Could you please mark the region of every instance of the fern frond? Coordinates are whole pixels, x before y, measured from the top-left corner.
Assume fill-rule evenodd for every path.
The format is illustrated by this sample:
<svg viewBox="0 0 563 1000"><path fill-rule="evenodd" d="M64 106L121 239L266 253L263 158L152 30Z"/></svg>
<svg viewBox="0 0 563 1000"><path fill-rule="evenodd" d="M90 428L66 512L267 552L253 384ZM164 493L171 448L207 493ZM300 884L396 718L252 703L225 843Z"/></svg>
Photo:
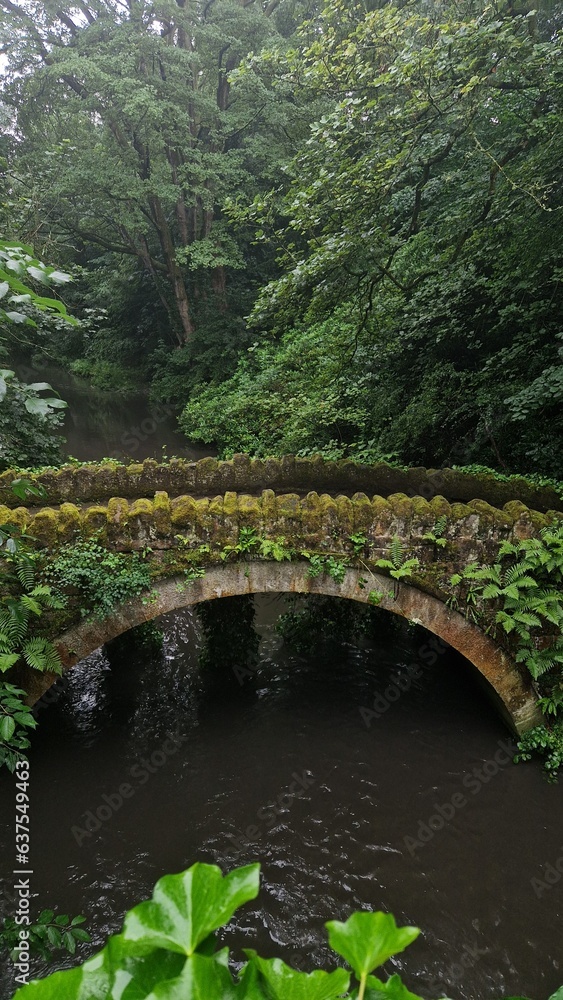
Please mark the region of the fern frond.
<svg viewBox="0 0 563 1000"><path fill-rule="evenodd" d="M20 598L21 603L29 612L34 614L37 616L41 616L43 610L40 604L32 597L26 594L22 594Z"/></svg>
<svg viewBox="0 0 563 1000"><path fill-rule="evenodd" d="M403 560L403 546L399 537L395 536L391 542L390 551L390 557L394 566L395 567L399 567Z"/></svg>
<svg viewBox="0 0 563 1000"><path fill-rule="evenodd" d="M27 561L21 561L16 568L16 574L20 584L24 590L31 590L34 582L35 574L33 565Z"/></svg>
<svg viewBox="0 0 563 1000"><path fill-rule="evenodd" d="M56 673L60 673L62 668L60 658L55 648L52 643L45 639L40 637L36 637L27 641L23 646L22 652L25 659L29 666L36 670L43 672L48 671Z"/></svg>

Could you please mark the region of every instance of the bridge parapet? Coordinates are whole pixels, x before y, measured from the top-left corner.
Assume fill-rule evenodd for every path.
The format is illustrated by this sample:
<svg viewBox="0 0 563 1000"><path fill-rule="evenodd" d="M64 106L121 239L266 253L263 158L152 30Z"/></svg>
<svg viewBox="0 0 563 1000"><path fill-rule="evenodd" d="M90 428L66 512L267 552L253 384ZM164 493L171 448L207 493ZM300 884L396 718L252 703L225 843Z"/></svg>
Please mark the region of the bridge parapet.
<svg viewBox="0 0 563 1000"><path fill-rule="evenodd" d="M352 495L357 492L385 497L399 493L428 500L441 495L451 502L467 502L478 498L498 508L515 499L540 512L563 509L563 500L559 492L552 486L539 487L522 478L512 477L506 481L486 473L469 473L451 469L397 468L382 462L371 465L361 465L348 460L326 461L320 456L305 458L286 456L279 458L251 459L245 455L236 455L229 462L208 458L196 462L174 459L164 465L151 460L136 464L125 465L110 461L99 464L69 465L33 474L28 477L45 487L50 504L103 502L115 497L123 497L129 500L165 491L171 496L209 497L232 492L255 495L268 488L278 493L307 493L314 490L320 493ZM0 474L0 503L14 507L14 498L9 487L15 475L11 470Z"/></svg>
<svg viewBox="0 0 563 1000"><path fill-rule="evenodd" d="M289 546L330 552L344 544L350 549L349 535L365 533L366 543L378 555L387 549L393 537L399 537L405 545L430 550L433 544L422 537L445 518L444 538L456 552L456 562L465 564L473 558L485 563L495 557L500 541L510 537L519 539L533 536L563 513L551 512L545 514L529 509L519 501L510 501L500 510L481 500L451 504L444 497L436 496L431 501L398 493L386 498L357 493L352 496L309 493L303 498L298 494L277 494L265 489L259 496L230 492L212 497L177 496L171 499L165 491L131 501L124 497L113 497L105 504L78 504L66 502L57 507L0 509L0 523L10 520L36 538L42 546L53 548L70 541L79 532L87 536L98 533L101 540L122 551L141 549L148 545L157 550L177 546L179 535L194 546L206 543L221 546L237 544L241 527L252 528L265 538L284 537Z"/></svg>

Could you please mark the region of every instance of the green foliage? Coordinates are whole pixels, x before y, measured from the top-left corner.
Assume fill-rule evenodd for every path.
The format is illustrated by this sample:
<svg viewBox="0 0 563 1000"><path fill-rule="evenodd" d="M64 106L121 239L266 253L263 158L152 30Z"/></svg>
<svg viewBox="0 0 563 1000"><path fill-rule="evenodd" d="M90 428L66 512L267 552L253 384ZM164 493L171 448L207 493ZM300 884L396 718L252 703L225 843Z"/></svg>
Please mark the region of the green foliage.
<svg viewBox="0 0 563 1000"><path fill-rule="evenodd" d="M69 275L51 266L47 266L37 259L32 248L20 243L0 240L0 314L0 320L6 320L13 323L35 325L33 319L20 309L4 309L4 303L14 306L31 306L38 310L59 312L69 324L77 321L69 316L63 303L58 300L38 295L28 283L30 281L44 286L64 284L71 280Z"/></svg>
<svg viewBox="0 0 563 1000"><path fill-rule="evenodd" d="M367 541L367 538L363 532L357 532L347 537L353 548L354 555L358 557L364 552Z"/></svg>
<svg viewBox="0 0 563 1000"><path fill-rule="evenodd" d="M562 53L557 19L541 33L524 12L515 15L511 5L430 4L391 2L364 7L330 0L306 26L288 56L267 54L253 60L253 69L267 73L276 65L278 87L293 82L294 94L327 104L273 192L259 194L245 212L239 201L235 216L256 223L258 243L276 243L283 275L263 288L253 314L256 342L224 385L224 394L204 385L191 395L181 421L187 435L218 445L222 455L244 450L260 455L319 451L334 458L349 454L370 461L390 454L411 465L479 462L509 472L516 469L561 477L562 417L560 267L562 249L561 196L554 165L561 157L561 82L557 67Z"/></svg>
<svg viewBox="0 0 563 1000"><path fill-rule="evenodd" d="M61 412L68 405L55 394L48 383L22 383L12 369L0 369L0 470L13 466L30 466L55 462L59 459L61 439L55 434L62 424L63 416ZM65 306L57 300L38 295L26 282L30 280L38 285L63 284L71 280L68 275L36 259L31 248L20 243L0 241L0 342L7 338L1 329L4 320L9 332L19 325L38 326L30 314L33 310L39 317L53 312L67 323L77 323L67 312ZM3 303L18 305L19 309L3 309ZM51 392L50 396L41 396L44 391Z"/></svg>
<svg viewBox="0 0 563 1000"><path fill-rule="evenodd" d="M563 721L550 725L540 725L535 727L522 736L518 743L518 752L514 758L516 762L530 760L534 752L543 758L543 766L551 782L557 780L559 771L563 768Z"/></svg>
<svg viewBox="0 0 563 1000"><path fill-rule="evenodd" d="M102 952L75 969L58 973L23 987L15 995L16 1000L52 1000L56 996L77 1000L83 996L112 996L118 983L127 976L127 990L139 998L164 995L184 1000L267 1000L332 1000L349 995L350 973L344 969L306 973L294 970L278 959L263 959L250 949L246 949L247 961L234 980L229 969L227 948L217 949L217 932L240 905L256 897L259 887L258 864L236 869L225 877L215 865L197 864L177 875L164 876L156 885L152 899L135 907L126 915L122 933L109 939ZM364 964L371 969L405 947L419 932L412 928L397 928L389 914L354 914L346 924L327 924L334 948L350 962L359 980L359 992L352 995L362 997L365 989ZM393 987L401 981L395 975Z"/></svg>
<svg viewBox="0 0 563 1000"><path fill-rule="evenodd" d="M392 956L405 950L420 934L420 929L412 927L397 927L394 917L390 914L357 912L351 915L346 922L332 921L327 923L330 946L348 962L359 982L358 1000L363 1000L369 975L375 969L382 965Z"/></svg>
<svg viewBox="0 0 563 1000"><path fill-rule="evenodd" d="M63 423L63 411L67 404L52 393L54 389L47 383L37 383L27 384L20 381L11 369L1 369L0 374L0 470L12 467L27 467L48 464L59 464L61 439L58 433ZM46 397L40 394L45 391L51 394Z"/></svg>
<svg viewBox="0 0 563 1000"><path fill-rule="evenodd" d="M34 670L59 674L62 670L60 658L54 645L43 637L29 634L33 621L41 617L46 608L60 609L64 604L52 592L49 587L35 582L35 553L32 547L33 539L21 532L17 526L7 523L0 526L0 584L3 594L0 598L0 674L5 673L21 661ZM26 759L22 751L30 747L27 730L34 728L36 724L29 708L24 703L25 691L3 680L0 683L0 766L4 765L13 772L18 761ZM12 482L12 491L19 498L44 495L44 490L22 477Z"/></svg>
<svg viewBox="0 0 563 1000"><path fill-rule="evenodd" d="M447 544L447 540L444 536L444 533L447 527L447 517L443 514L437 520L433 530L427 532L422 536L423 540L429 541L433 543L435 556L438 548L445 548Z"/></svg>
<svg viewBox="0 0 563 1000"><path fill-rule="evenodd" d="M343 583L348 566L347 562L330 555L323 555L304 551L300 554L309 561L308 577L315 578L323 574L327 574L338 584Z"/></svg>
<svg viewBox="0 0 563 1000"><path fill-rule="evenodd" d="M397 589L401 580L412 578L413 572L420 566L418 557L406 558L401 541L397 535L392 540L390 548L389 558L381 558L376 561L375 565L379 568L386 569L391 577L395 580L395 596L397 596Z"/></svg>
<svg viewBox="0 0 563 1000"><path fill-rule="evenodd" d="M291 560L295 554L293 550L287 546L285 538L281 536L271 539L260 536L255 529L242 526L239 531L238 540L235 545L226 545L220 553L221 559L226 560L234 556L255 553L264 559L278 561Z"/></svg>
<svg viewBox="0 0 563 1000"><path fill-rule="evenodd" d="M258 864L235 869L224 877L217 866L197 863L186 871L159 879L151 900L139 904L126 914L122 932L110 938L101 952L74 969L63 971L25 985L16 992L13 1000L81 1000L122 995L125 982L126 993L137 1000L163 998L170 1000L345 1000L422 1000L410 992L396 973L383 982L370 974L393 956L402 953L419 935L418 927L398 927L392 915L381 912L356 912L344 922L331 921L326 924L332 949L350 966L329 972L319 970L309 973L295 970L277 958L263 959L251 948L245 949L247 961L234 977L229 968L229 947L219 948L218 930L228 922L237 908L257 896L259 889ZM352 973L358 983L350 989ZM559 990L550 1000L559 1000Z"/></svg>
<svg viewBox="0 0 563 1000"><path fill-rule="evenodd" d="M539 681L544 691L539 703L546 717L558 718L563 710L563 526L559 525L543 528L539 538L526 539L516 542L504 541L499 548L499 562L491 566L468 565L462 574L455 574L451 580L453 586L465 588L460 595L474 618L479 603L490 622L490 627L498 626L513 645L516 662L524 663L534 681ZM551 725L537 727L521 739L517 760L529 759L531 750L537 750L546 757L545 768L552 777L563 764L562 722Z"/></svg>
<svg viewBox="0 0 563 1000"><path fill-rule="evenodd" d="M47 585L35 582L35 572L36 554L30 546L30 539L13 526L4 524L0 529L0 544L4 541L4 551L0 553L0 581L5 591L0 598L0 673L5 673L21 660L34 670L44 672L61 673L61 665L59 655L51 642L43 637L28 634L33 630L33 622L42 616L46 609L60 609L65 605ZM26 488L22 482L17 487Z"/></svg>
<svg viewBox="0 0 563 1000"><path fill-rule="evenodd" d="M320 641L355 643L360 639L366 638L375 639L380 636L382 629L394 628L394 617L360 603L324 595L310 594L305 599L300 596L292 595L288 598L290 608L280 615L276 623L276 630L283 638L286 643L302 654L306 654L317 648Z"/></svg>
<svg viewBox="0 0 563 1000"><path fill-rule="evenodd" d="M28 934L29 953L38 955L45 960L51 959L54 952L61 950L74 955L79 944L92 941L90 935L82 926L87 918L81 915L72 917L66 914L56 915L53 910L45 909L39 915L35 921L25 927ZM9 949L14 962L19 961L19 934L21 929L13 918L6 918L0 928L0 945Z"/></svg>
<svg viewBox="0 0 563 1000"><path fill-rule="evenodd" d="M457 585L463 580L471 582L467 597L477 596L485 601L491 601L496 609L494 620L507 635L515 634L517 641L516 661L524 663L535 680L553 670L558 678L563 678L563 526L543 528L539 538L526 539L515 543L504 541L499 550L499 564L483 567L472 564L465 569L463 574L452 577L452 584ZM542 633L546 641L540 643Z"/></svg>
<svg viewBox="0 0 563 1000"><path fill-rule="evenodd" d="M108 551L96 538L79 539L58 549L55 556L47 560L42 569L43 578L60 593L78 590L81 614L102 620L112 614L120 603L150 590L151 580L148 563L137 553L128 554Z"/></svg>
<svg viewBox="0 0 563 1000"><path fill-rule="evenodd" d="M36 728L36 722L29 707L25 703L26 692L3 680L0 684L0 767L5 766L13 773L18 761L26 759L24 752L30 745L26 730Z"/></svg>
<svg viewBox="0 0 563 1000"><path fill-rule="evenodd" d="M252 303L247 290L245 308L234 302L237 323L226 323L224 315L236 294L236 275L258 258L270 275L272 252L257 254L250 245L252 233L230 230L221 212L228 193L257 189L278 173L281 158L291 147L302 116L307 124L310 115L272 93L250 68L238 75L233 72L249 51L259 51L266 42L284 45L284 30L292 31L301 4L294 5L293 17L278 16L277 6L243 4L230 0L217 4L167 7L142 0L128 9L116 0L83 3L79 11L69 3L54 11L48 3L23 2L4 11L3 39L9 39L11 77L5 86L21 143L13 144L19 185L45 223L40 232L45 240L55 237L88 274L99 304L107 307L132 344L140 330L143 341L151 341L151 326L157 326L170 356L172 346L192 345L207 308L221 314L221 323L233 329ZM117 309L100 291L111 286L114 269L121 275ZM126 281L142 287L142 306L124 285ZM231 354L230 337L223 337L223 347ZM252 274L246 281L253 289L256 279ZM233 296L228 296L228 284L235 285ZM132 316L124 316L130 302ZM220 361L219 343L214 356Z"/></svg>

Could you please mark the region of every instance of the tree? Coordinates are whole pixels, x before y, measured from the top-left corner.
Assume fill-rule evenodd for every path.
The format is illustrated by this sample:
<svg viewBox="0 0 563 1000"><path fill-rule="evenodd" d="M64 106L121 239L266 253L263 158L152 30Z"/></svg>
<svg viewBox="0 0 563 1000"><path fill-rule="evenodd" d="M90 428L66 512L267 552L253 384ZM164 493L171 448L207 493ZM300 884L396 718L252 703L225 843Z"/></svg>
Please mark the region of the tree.
<svg viewBox="0 0 563 1000"><path fill-rule="evenodd" d="M390 453L410 464L477 460L500 468L535 469L561 476L562 409L560 280L561 204L558 164L561 160L561 47L554 20L514 11L512 5L389 3L371 9L331 0L314 29L303 28L305 44L286 59L279 72L298 89L330 97L334 107L320 118L291 167L292 187L259 199L242 214L261 221L260 238L277 241L285 273L263 289L253 314L256 331L271 330L279 347L267 340L258 359L242 362L218 413L208 390L195 395L186 410L183 427L232 451L246 431L263 451L293 439L293 448L374 456ZM267 428L244 417L243 391L251 404L277 405L275 420ZM229 408L243 416L225 432Z"/></svg>
<svg viewBox="0 0 563 1000"><path fill-rule="evenodd" d="M252 159L265 154L265 143L259 152L252 140L267 117L272 132L268 154L272 163L287 115L255 74L245 74L233 88L230 75L247 53L293 29L294 19L278 9L280 0L266 0L262 3L218 0L188 4L183 0L111 0L53 5L45 2L0 0L5 16L4 38L9 39L11 75L4 98L14 110L19 140L15 151L18 175L29 174L42 193L42 232L68 242L83 256L88 247L135 259L156 290L179 346L193 341L200 300L213 296L218 309L225 309L227 273L244 265L240 249L222 219L220 207L225 194L252 182Z"/></svg>

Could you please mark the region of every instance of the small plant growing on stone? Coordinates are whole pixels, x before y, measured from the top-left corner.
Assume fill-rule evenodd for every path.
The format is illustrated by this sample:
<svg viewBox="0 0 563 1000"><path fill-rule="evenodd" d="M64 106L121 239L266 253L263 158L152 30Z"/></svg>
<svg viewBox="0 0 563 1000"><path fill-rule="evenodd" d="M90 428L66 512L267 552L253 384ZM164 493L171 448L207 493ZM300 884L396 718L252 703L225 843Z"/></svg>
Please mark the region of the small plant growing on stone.
<svg viewBox="0 0 563 1000"><path fill-rule="evenodd" d="M389 558L381 558L377 560L375 565L379 568L387 569L391 577L396 581L394 595L396 599L400 581L411 577L414 570L419 567L419 561L417 557L406 559L401 541L396 535L393 539L390 547Z"/></svg>

